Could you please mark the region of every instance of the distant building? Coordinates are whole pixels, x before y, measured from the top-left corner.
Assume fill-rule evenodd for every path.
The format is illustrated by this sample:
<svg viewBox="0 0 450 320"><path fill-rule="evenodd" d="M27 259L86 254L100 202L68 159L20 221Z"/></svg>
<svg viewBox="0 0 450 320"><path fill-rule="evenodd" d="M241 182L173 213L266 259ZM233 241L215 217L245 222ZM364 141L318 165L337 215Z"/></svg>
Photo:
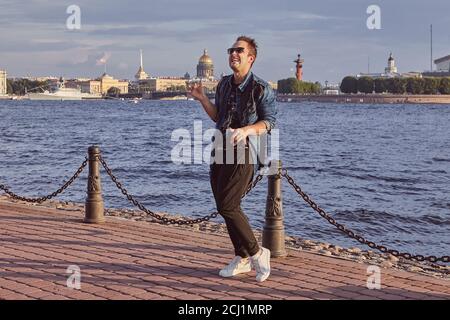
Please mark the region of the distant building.
<svg viewBox="0 0 450 320"><path fill-rule="evenodd" d="M422 75L424 77L450 77L450 73L449 71L445 72L443 71L439 71L441 72L423 72Z"/></svg>
<svg viewBox="0 0 450 320"><path fill-rule="evenodd" d="M84 81L88 81L92 79L90 78L77 78L72 80L80 82Z"/></svg>
<svg viewBox="0 0 450 320"><path fill-rule="evenodd" d="M356 75L357 78L363 77L378 78L421 78L423 73L419 72L413 72L399 73L393 56L391 52L388 59L388 64L386 68L384 73L361 73Z"/></svg>
<svg viewBox="0 0 450 320"><path fill-rule="evenodd" d="M60 77L52 76L34 77L28 76L27 77L15 78L18 79L25 79L31 81L38 81L40 82L51 81L58 82Z"/></svg>
<svg viewBox="0 0 450 320"><path fill-rule="evenodd" d="M207 51L208 50L204 49L204 53L199 59L199 61L197 65L197 78L206 79L213 79L214 77L214 67L213 62L209 55L208 56Z"/></svg>
<svg viewBox="0 0 450 320"><path fill-rule="evenodd" d="M340 85L338 84L328 84L328 81L325 81L325 85L322 90L322 93L326 95L338 95L341 93L340 90Z"/></svg>
<svg viewBox="0 0 450 320"><path fill-rule="evenodd" d="M52 81L57 82L59 79L59 77L53 76L46 76L44 77L36 77L35 80L38 81L43 82L48 81Z"/></svg>
<svg viewBox="0 0 450 320"><path fill-rule="evenodd" d="M128 81L124 81L115 79L111 76L105 73L101 77L95 80L84 81L78 82L82 92L84 93L99 94L106 95L109 89L113 88L117 88L122 95L128 93L128 88L129 84Z"/></svg>
<svg viewBox="0 0 450 320"><path fill-rule="evenodd" d="M447 56L434 60L434 62L436 65L436 71L441 72L450 72L450 55L447 55Z"/></svg>
<svg viewBox="0 0 450 320"><path fill-rule="evenodd" d="M216 88L219 81L215 79L211 78L211 79L204 80L202 83L203 88L206 93L212 93L216 91Z"/></svg>
<svg viewBox="0 0 450 320"><path fill-rule="evenodd" d="M424 72L423 75L425 77L450 77L450 55L447 55L447 56L434 60L434 62L436 65L436 71L430 72Z"/></svg>
<svg viewBox="0 0 450 320"><path fill-rule="evenodd" d="M388 64L386 68L384 73L361 73L356 75L357 78L363 77L378 78L389 78L402 77L402 75L398 73L398 72L397 68L395 64L395 60L391 52L388 59Z"/></svg>
<svg viewBox="0 0 450 320"><path fill-rule="evenodd" d="M324 89L323 92L323 94L328 95L338 95L340 94L340 90L339 89L335 89L327 88L329 89Z"/></svg>
<svg viewBox="0 0 450 320"><path fill-rule="evenodd" d="M197 66L197 78L202 80L202 85L206 93L211 93L215 92L218 82L214 76L214 66L213 62L206 49L204 49L204 53L199 59Z"/></svg>
<svg viewBox="0 0 450 320"><path fill-rule="evenodd" d="M405 73L401 73L401 77L404 78L422 78L422 73L420 72L407 72Z"/></svg>
<svg viewBox="0 0 450 320"><path fill-rule="evenodd" d="M140 66L136 74L135 73L135 78L137 81L149 79L149 75L144 71L143 65L143 61L142 50L140 50Z"/></svg>
<svg viewBox="0 0 450 320"><path fill-rule="evenodd" d="M0 70L0 95L6 95L7 93L7 75L6 71L2 70Z"/></svg>
<svg viewBox="0 0 450 320"><path fill-rule="evenodd" d="M71 83L70 82L69 87L78 88L76 87L80 88L82 93L99 94L101 94L101 85L100 81L96 80L86 80L88 81L83 81Z"/></svg>
<svg viewBox="0 0 450 320"><path fill-rule="evenodd" d="M178 91L186 91L186 81L191 79L190 73L186 72L183 77L150 77L144 72L141 59L141 66L135 76L136 80L133 86L132 90L141 93L159 92ZM214 67L213 62L206 49L205 49L203 54L199 59L197 66L197 79L201 80L206 93L214 92L217 85L218 81L214 79Z"/></svg>
<svg viewBox="0 0 450 320"><path fill-rule="evenodd" d="M179 91L186 91L186 83L189 79L185 77L158 77L156 78L150 78L139 82L139 92L143 93L156 92ZM213 79L209 80L204 78L202 81L202 85L205 89L205 92L214 92L217 85L218 81Z"/></svg>
<svg viewBox="0 0 450 320"><path fill-rule="evenodd" d="M395 65L395 59L394 59L391 51L389 58L388 59L388 65L385 69L385 74L397 74L397 67Z"/></svg>
<svg viewBox="0 0 450 320"><path fill-rule="evenodd" d="M145 80L145 85L146 91L150 92L171 91L182 91L186 89L186 79L183 77L159 77L157 78L152 78Z"/></svg>

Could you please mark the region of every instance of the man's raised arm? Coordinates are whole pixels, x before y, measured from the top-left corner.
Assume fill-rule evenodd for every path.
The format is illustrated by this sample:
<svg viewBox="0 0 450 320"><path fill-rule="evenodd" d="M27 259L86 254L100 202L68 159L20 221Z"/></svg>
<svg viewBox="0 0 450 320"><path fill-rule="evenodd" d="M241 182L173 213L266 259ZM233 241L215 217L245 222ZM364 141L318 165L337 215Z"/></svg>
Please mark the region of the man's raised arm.
<svg viewBox="0 0 450 320"><path fill-rule="evenodd" d="M189 93L197 100L201 103L204 109L210 118L215 122L217 122L218 118L218 111L217 107L213 104L204 92L203 89L201 82L198 82L187 86L188 90Z"/></svg>

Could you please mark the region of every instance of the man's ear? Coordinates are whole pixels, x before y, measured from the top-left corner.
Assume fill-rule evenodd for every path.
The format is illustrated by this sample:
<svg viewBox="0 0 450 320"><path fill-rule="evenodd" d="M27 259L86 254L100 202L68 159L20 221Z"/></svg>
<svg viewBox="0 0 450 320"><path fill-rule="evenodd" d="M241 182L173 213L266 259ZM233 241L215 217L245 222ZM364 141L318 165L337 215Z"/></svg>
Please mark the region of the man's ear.
<svg viewBox="0 0 450 320"><path fill-rule="evenodd" d="M255 57L251 55L248 57L252 60L249 61L253 64L255 60Z"/></svg>

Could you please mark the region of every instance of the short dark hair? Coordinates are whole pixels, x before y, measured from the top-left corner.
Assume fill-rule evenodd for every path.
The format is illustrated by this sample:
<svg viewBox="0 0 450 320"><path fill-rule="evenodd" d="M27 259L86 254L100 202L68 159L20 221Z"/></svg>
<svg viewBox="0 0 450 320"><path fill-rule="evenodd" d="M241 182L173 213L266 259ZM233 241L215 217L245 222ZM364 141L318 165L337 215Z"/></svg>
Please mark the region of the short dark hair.
<svg viewBox="0 0 450 320"><path fill-rule="evenodd" d="M252 54L255 58L256 60L257 54L257 50L258 46L255 40L255 39L249 37L244 35L240 35L236 40L236 42L241 41L245 41L248 45L250 54Z"/></svg>

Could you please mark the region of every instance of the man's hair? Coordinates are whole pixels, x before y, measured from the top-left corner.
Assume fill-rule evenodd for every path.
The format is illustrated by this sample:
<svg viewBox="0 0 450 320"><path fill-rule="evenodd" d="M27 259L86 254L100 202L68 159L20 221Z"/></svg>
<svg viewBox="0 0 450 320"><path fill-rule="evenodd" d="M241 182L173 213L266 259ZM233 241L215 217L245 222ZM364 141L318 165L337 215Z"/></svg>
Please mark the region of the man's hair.
<svg viewBox="0 0 450 320"><path fill-rule="evenodd" d="M256 61L257 54L257 50L258 46L255 40L256 39L251 38L247 36L241 35L243 36L239 36L236 40L236 42L241 41L245 41L248 45L250 54L254 56L254 57Z"/></svg>

